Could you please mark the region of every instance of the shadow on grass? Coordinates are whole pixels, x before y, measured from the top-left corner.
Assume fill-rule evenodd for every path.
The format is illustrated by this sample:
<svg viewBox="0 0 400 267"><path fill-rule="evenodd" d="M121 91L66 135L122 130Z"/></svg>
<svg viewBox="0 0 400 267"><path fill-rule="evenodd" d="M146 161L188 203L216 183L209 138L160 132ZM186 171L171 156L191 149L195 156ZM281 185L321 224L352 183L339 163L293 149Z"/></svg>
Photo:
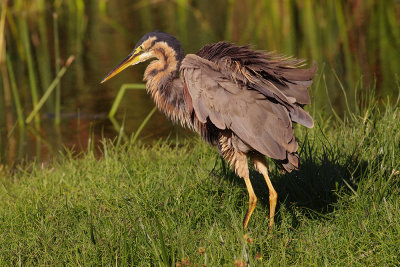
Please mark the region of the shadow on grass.
<svg viewBox="0 0 400 267"><path fill-rule="evenodd" d="M318 152L314 150L315 146L310 140L306 139L300 154L301 164L299 170L283 174L276 168L271 168L272 164L269 167L270 170L269 175L274 187L278 194L277 214L275 221L279 224L280 219L279 214L279 210L282 204L292 213L293 221L292 227L296 228L299 223L296 219L295 208L297 213L300 208L302 214L310 218L327 218L326 214L332 212L339 197L343 192L350 193L357 190L357 185L367 167L367 162L361 161L351 153L343 155L337 149L325 144L322 150L318 148ZM269 194L267 186L263 176L253 169L250 163L250 177L259 204L263 205L265 209L269 209ZM222 164L222 168L213 172L218 178L227 179L233 183L245 188L245 184L243 180L235 174L221 158Z"/></svg>

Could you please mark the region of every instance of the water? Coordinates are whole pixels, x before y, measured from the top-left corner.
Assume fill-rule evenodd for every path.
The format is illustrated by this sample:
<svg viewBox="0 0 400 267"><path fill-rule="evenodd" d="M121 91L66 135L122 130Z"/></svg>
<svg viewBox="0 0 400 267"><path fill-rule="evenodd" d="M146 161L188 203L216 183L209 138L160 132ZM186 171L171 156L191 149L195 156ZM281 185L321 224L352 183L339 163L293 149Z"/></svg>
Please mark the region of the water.
<svg viewBox="0 0 400 267"><path fill-rule="evenodd" d="M56 51L53 12L58 14L60 62L73 55L77 58L61 80L61 121L59 126L55 126L55 91L40 112L40 129L32 122L23 129L18 128L16 111L12 96L7 98L6 71L2 71L3 80L0 89L4 94L0 99L0 127L1 137L0 162L9 164L35 158L39 161L47 161L66 148L71 149L78 153L97 146L103 137L115 139L120 132L118 125L124 124L123 131L127 137L134 133L155 104L143 90L128 90L117 112L114 123L106 117L121 84L141 82L146 63L126 70L103 84L99 83L109 71L130 53L136 42L144 33L157 29L172 33L180 39L187 53L194 53L205 44L225 39L242 45L252 43L258 49L273 50L318 62L327 82L327 89L322 85L313 87L313 105L319 109L327 109L329 101L339 110L344 110L343 94L334 72L339 78L354 108L358 105L357 95L365 88L373 86L375 80L377 96L393 95L397 92L396 75L400 69L400 57L398 51L400 44L400 3L395 1L352 1L342 6L341 2L319 3L315 1L199 1L128 1L124 0L106 1L89 0L85 1L29 1L19 0L9 4L9 18L6 22L7 53L11 58L25 119L32 109L32 97L23 32L21 26L26 16L35 76L40 98L57 73L54 66ZM191 132L173 125L157 111L140 134L140 138L144 143L161 138L180 139L194 136Z"/></svg>

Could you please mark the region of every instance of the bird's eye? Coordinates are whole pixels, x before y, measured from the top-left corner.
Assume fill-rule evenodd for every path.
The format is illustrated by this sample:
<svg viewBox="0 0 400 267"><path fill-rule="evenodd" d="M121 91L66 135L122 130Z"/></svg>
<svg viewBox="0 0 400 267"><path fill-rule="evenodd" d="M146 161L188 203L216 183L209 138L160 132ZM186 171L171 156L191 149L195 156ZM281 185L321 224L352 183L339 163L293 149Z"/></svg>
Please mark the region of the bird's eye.
<svg viewBox="0 0 400 267"><path fill-rule="evenodd" d="M139 48L141 49L139 50L142 50L143 52L144 48L141 44Z"/></svg>

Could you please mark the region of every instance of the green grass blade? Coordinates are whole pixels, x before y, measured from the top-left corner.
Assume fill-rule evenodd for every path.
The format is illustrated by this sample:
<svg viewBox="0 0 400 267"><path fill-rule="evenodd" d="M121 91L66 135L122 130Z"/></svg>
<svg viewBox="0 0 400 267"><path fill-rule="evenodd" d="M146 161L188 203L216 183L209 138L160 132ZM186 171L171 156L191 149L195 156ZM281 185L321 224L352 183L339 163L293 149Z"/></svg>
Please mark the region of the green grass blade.
<svg viewBox="0 0 400 267"><path fill-rule="evenodd" d="M154 217L156 225L159 235L159 240L161 252L162 261L165 267L169 265L169 260L167 252L167 250L164 239L164 235L162 229L162 227L159 221L157 214L154 213Z"/></svg>
<svg viewBox="0 0 400 267"><path fill-rule="evenodd" d="M118 134L117 145L120 140L121 137L126 143L129 140L124 131L124 127L125 115L123 121L122 125L119 124L117 120L113 117L110 117L109 119L111 122L116 132L118 132Z"/></svg>
<svg viewBox="0 0 400 267"><path fill-rule="evenodd" d="M149 113L146 117L142 122L136 131L132 139L132 143L135 143L136 140L143 129L154 113L157 109L156 105Z"/></svg>
<svg viewBox="0 0 400 267"><path fill-rule="evenodd" d="M117 136L116 148L119 148L121 143L121 140L124 139L125 141L129 141L128 140L124 132L124 129L126 116L124 115L121 127L120 126L118 137ZM114 119L115 120L114 118L110 118L110 119Z"/></svg>
<svg viewBox="0 0 400 267"><path fill-rule="evenodd" d="M115 99L108 115L109 119L110 118L114 117L117 110L127 89L146 89L146 85L145 84L135 83L131 83L127 84L123 84L120 88Z"/></svg>

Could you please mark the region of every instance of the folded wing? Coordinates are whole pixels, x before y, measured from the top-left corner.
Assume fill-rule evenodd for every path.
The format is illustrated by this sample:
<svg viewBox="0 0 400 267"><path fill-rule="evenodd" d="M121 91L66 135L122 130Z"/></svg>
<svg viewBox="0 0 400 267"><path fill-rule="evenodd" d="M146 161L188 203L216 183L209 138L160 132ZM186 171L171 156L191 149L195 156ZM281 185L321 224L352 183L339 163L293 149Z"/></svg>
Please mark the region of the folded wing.
<svg viewBox="0 0 400 267"><path fill-rule="evenodd" d="M244 142L256 150L263 154L276 159L282 159L286 158L286 151L293 152L297 151L297 143L294 138L293 133L292 123L287 110L283 105L270 101L262 94L255 90L249 90L243 85L231 81L220 72L215 64L211 62L196 56L188 55L182 65L182 74L191 98L193 109L198 120L206 124L207 118L218 128L222 130L227 129L231 130Z"/></svg>

